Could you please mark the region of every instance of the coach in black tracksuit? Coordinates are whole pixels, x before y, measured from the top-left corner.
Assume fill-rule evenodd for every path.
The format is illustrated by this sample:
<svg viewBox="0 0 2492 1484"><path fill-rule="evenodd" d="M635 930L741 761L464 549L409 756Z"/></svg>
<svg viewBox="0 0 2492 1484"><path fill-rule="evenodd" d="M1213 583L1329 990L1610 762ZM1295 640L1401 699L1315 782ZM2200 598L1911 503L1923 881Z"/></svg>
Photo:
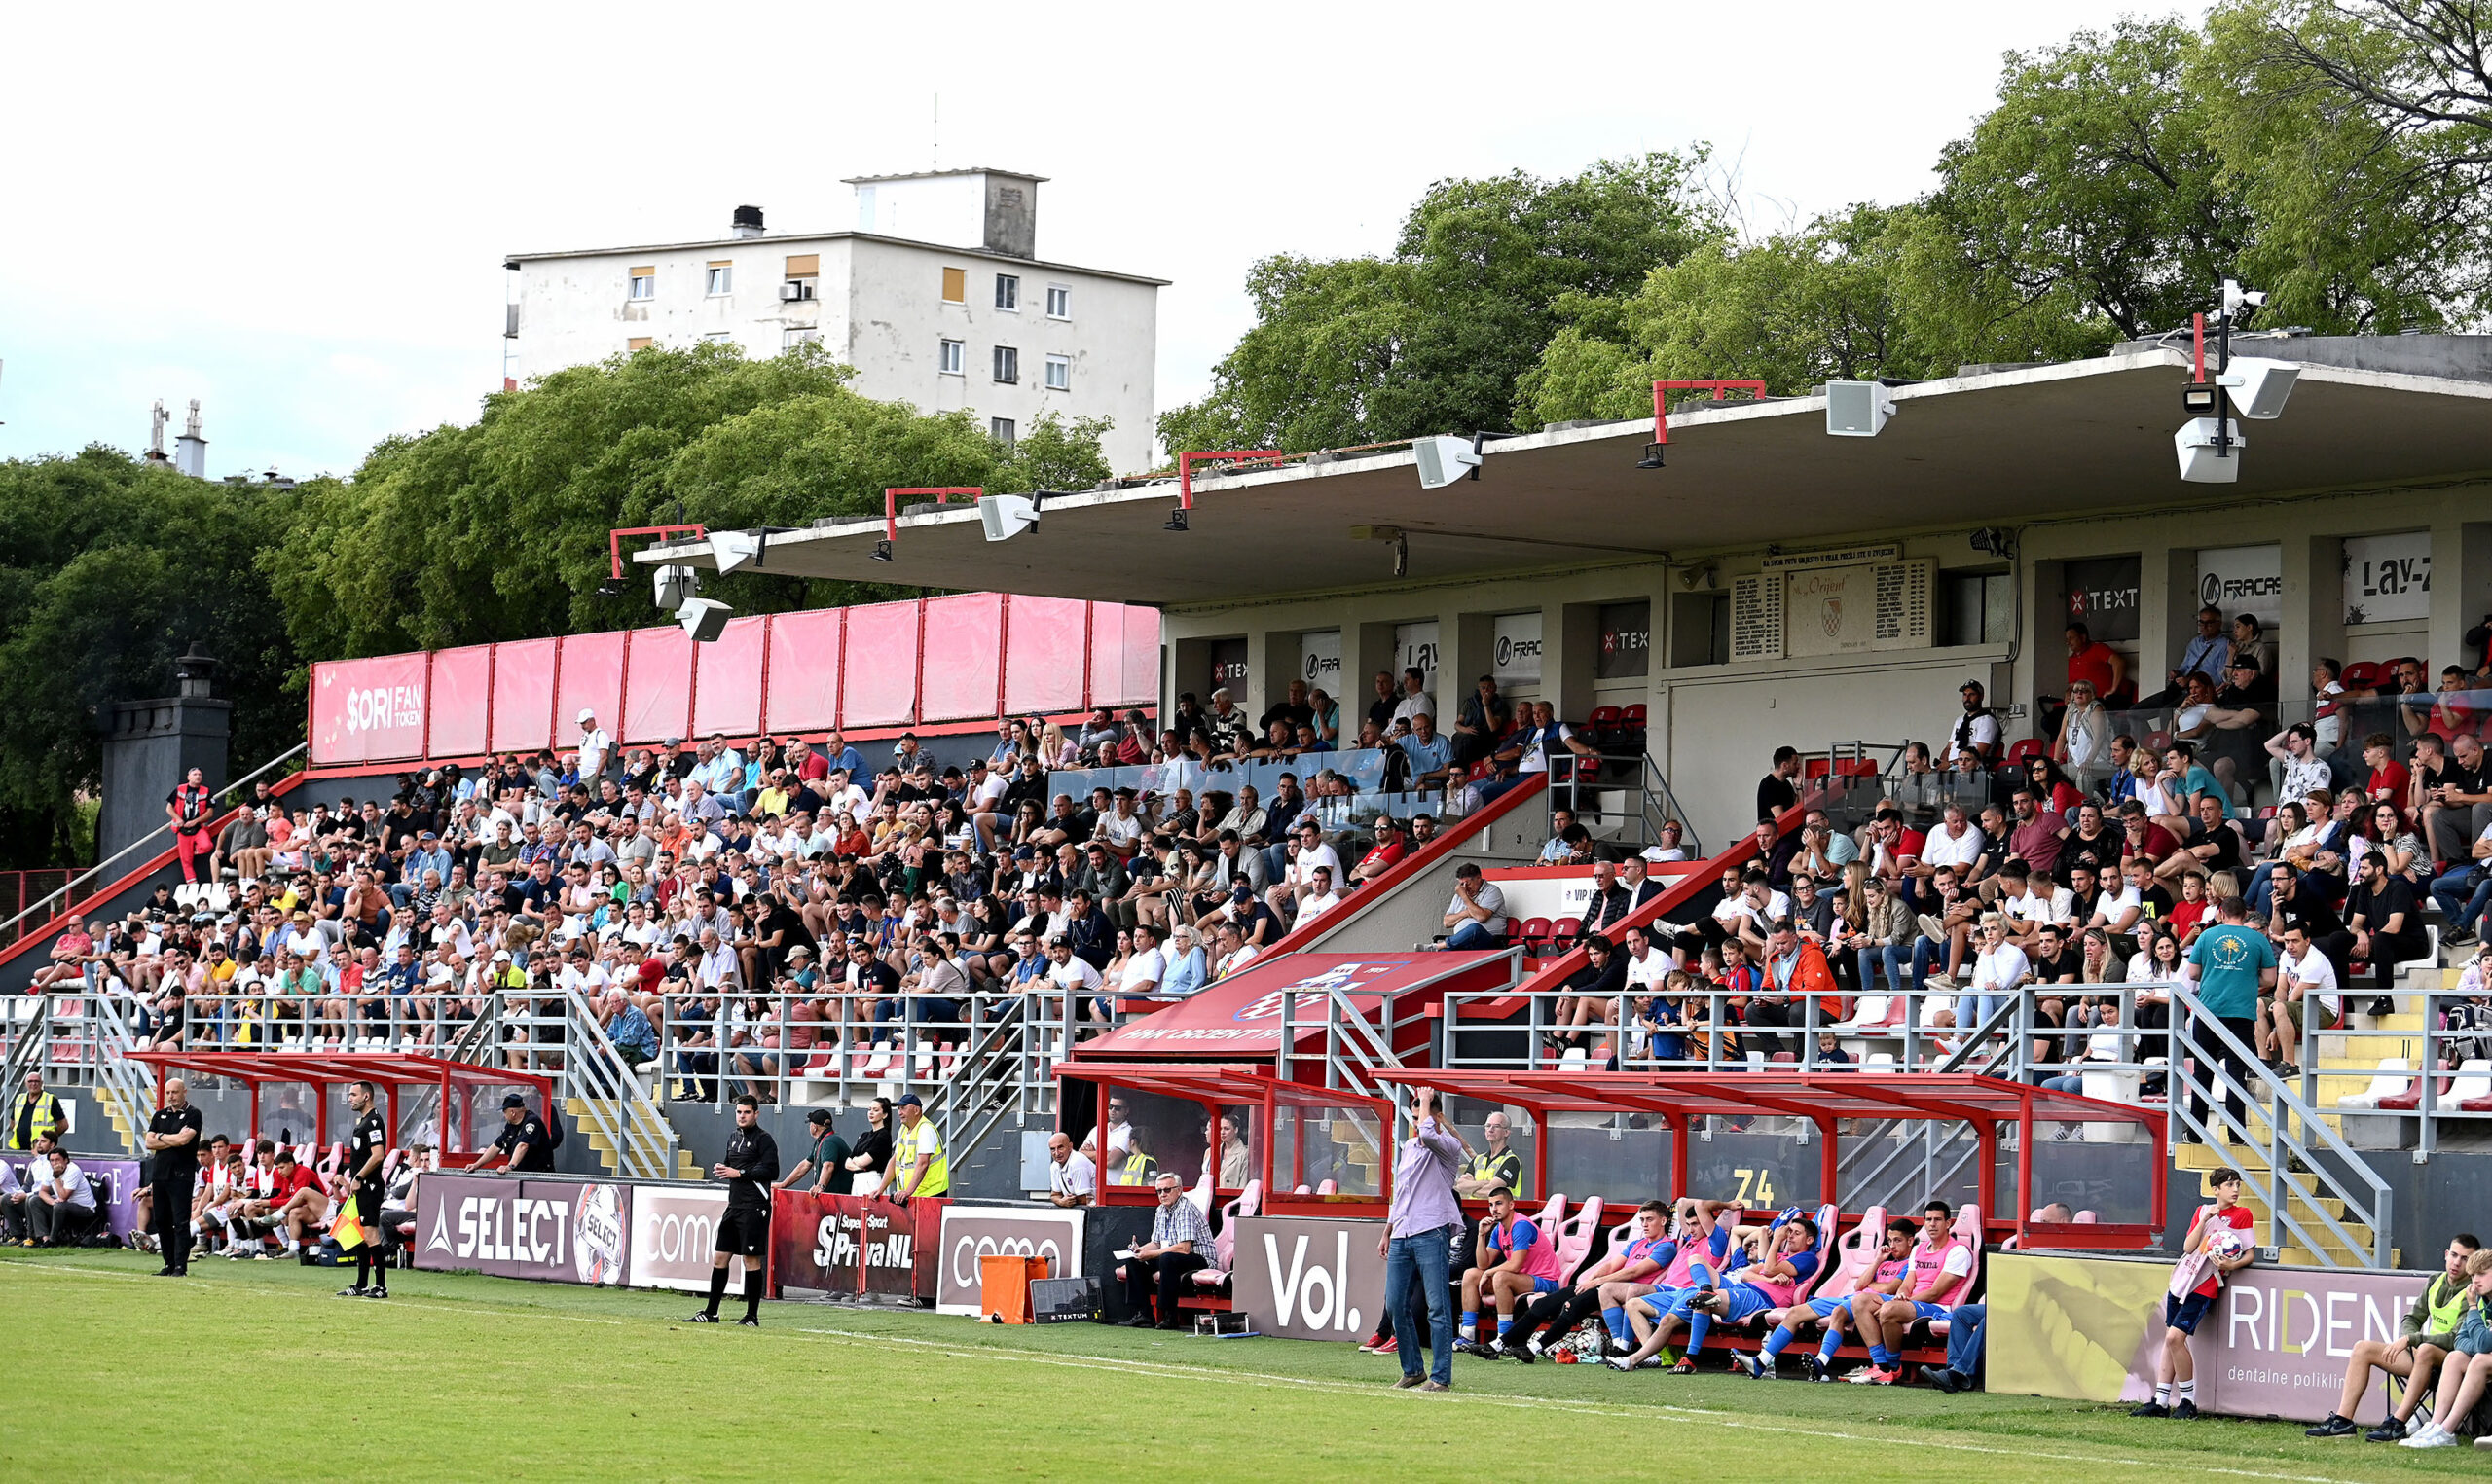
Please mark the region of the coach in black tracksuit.
<svg viewBox="0 0 2492 1484"><path fill-rule="evenodd" d="M202 1124L202 1112L188 1104L186 1082L177 1078L165 1082L162 1104L151 1118L143 1144L151 1152L152 1218L164 1259L157 1276L186 1276L191 1238L190 1215L195 1190Z"/></svg>
<svg viewBox="0 0 2492 1484"><path fill-rule="evenodd" d="M748 1093L736 1101L736 1127L719 1163L712 1167L711 1176L728 1182L727 1208L716 1226L713 1273L705 1310L691 1317L690 1322L716 1323L731 1258L742 1255L746 1262L744 1292L748 1309L738 1325L757 1327L770 1226L770 1188L779 1177L779 1159L773 1139L757 1122L758 1100Z"/></svg>

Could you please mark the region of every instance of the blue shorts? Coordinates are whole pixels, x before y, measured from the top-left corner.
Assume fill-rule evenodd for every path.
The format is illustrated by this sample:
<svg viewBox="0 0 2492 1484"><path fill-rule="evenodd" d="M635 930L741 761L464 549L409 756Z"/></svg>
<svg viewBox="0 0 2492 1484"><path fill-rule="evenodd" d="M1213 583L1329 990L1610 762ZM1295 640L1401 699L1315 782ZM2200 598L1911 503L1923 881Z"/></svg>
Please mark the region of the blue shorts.
<svg viewBox="0 0 2492 1484"><path fill-rule="evenodd" d="M1820 1320L1830 1319L1835 1314L1849 1309L1851 1300L1848 1296L1832 1298L1812 1298L1802 1307Z"/></svg>
<svg viewBox="0 0 2492 1484"><path fill-rule="evenodd" d="M1711 1317L1723 1322L1740 1322L1778 1306L1760 1290L1743 1284L1733 1284L1717 1289L1727 1305L1724 1312ZM1670 1312L1684 1319L1692 1318L1693 1311L1690 1307L1698 1293L1696 1289L1681 1290Z"/></svg>
<svg viewBox="0 0 2492 1484"><path fill-rule="evenodd" d="M1651 1292L1629 1299L1623 1307L1630 1309L1641 1306L1657 1319L1669 1312L1677 1298L1692 1289L1657 1285Z"/></svg>
<svg viewBox="0 0 2492 1484"><path fill-rule="evenodd" d="M2184 1298L2167 1294L2164 1312L2167 1326L2192 1336L2197 1326L2212 1307L2213 1296L2193 1293Z"/></svg>
<svg viewBox="0 0 2492 1484"><path fill-rule="evenodd" d="M1913 1300L1916 1321L1934 1321L1947 1319L1952 1312L1951 1306L1923 1301Z"/></svg>
<svg viewBox="0 0 2492 1484"><path fill-rule="evenodd" d="M1560 1290L1561 1285L1558 1279L1535 1277L1533 1281L1533 1290L1535 1294L1546 1294Z"/></svg>

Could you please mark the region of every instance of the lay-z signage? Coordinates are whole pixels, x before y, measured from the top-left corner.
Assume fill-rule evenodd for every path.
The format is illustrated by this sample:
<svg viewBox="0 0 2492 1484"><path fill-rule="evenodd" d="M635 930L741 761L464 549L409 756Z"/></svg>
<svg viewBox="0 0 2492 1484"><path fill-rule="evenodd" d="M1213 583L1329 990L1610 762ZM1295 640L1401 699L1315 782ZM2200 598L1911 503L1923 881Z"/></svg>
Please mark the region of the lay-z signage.
<svg viewBox="0 0 2492 1484"><path fill-rule="evenodd" d="M2344 624L2351 626L2419 620L2429 617L2432 571L2432 555L2428 530L2348 539L2343 544Z"/></svg>
<svg viewBox="0 0 2492 1484"><path fill-rule="evenodd" d="M1435 621L1397 625L1395 632L1396 655L1394 669L1395 684L1400 685L1405 670L1414 666L1423 672L1425 689L1433 696L1437 689L1436 680L1440 655L1440 625Z"/></svg>
<svg viewBox="0 0 2492 1484"><path fill-rule="evenodd" d="M1251 1316L1257 1330L1267 1335L1313 1340L1357 1341L1372 1331L1383 1297L1385 1261L1376 1249L1383 1222L1371 1219L1316 1219L1254 1217L1239 1219L1234 1248L1234 1299L1237 1308Z"/></svg>

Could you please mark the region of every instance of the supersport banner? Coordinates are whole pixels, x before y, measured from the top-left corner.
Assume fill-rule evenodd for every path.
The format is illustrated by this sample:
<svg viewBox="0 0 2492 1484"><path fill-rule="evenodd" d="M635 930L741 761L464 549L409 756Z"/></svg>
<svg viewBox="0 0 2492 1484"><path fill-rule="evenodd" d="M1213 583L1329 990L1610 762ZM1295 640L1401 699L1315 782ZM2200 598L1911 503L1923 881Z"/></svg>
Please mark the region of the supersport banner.
<svg viewBox="0 0 2492 1484"><path fill-rule="evenodd" d="M1008 711L1067 714L1093 707L1153 706L1158 698L1161 630L1157 610L1104 602L968 594L849 608L737 617L715 644L697 645L674 625L314 664L312 668L309 737L312 765L324 768L476 756L485 752L576 747L583 709L625 747L682 738L972 723Z"/></svg>
<svg viewBox="0 0 2492 1484"><path fill-rule="evenodd" d="M919 1198L902 1205L878 1198L778 1189L774 1194L770 1237L770 1281L773 1297L811 1298L842 1294L903 1299L935 1297L935 1243L949 1200L937 1197Z"/></svg>

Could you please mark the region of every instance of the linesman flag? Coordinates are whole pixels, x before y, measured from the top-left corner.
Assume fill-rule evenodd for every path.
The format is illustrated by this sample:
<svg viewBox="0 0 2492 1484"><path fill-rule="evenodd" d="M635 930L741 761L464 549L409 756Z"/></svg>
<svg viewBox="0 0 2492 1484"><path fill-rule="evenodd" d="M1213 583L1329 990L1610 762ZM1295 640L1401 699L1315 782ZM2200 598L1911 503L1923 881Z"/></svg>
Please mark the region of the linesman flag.
<svg viewBox="0 0 2492 1484"><path fill-rule="evenodd" d="M357 1216L353 1190L350 1188L335 1202L336 1215L330 1232L342 1250L350 1251L367 1244L369 1239Z"/></svg>

